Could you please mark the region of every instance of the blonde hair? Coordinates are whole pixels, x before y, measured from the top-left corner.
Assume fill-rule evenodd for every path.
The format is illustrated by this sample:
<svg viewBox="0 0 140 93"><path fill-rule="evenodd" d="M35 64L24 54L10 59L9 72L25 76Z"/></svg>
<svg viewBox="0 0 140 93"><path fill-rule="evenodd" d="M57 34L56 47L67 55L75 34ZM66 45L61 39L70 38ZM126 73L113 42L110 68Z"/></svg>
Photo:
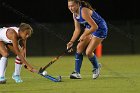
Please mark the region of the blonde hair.
<svg viewBox="0 0 140 93"><path fill-rule="evenodd" d="M32 34L33 33L33 29L30 25L25 23L21 23L19 27L19 31L26 31L24 30L32 31L30 33Z"/></svg>

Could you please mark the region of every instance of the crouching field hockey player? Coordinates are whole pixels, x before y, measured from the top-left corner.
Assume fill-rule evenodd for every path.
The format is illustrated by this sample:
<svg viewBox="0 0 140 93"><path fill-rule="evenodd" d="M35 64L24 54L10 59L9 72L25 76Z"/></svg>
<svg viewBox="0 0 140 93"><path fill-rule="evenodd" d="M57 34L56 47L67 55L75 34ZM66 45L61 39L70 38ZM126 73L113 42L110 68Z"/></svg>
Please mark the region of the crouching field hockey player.
<svg viewBox="0 0 140 93"><path fill-rule="evenodd" d="M107 25L104 19L92 8L90 4L82 0L68 0L68 6L69 10L73 13L73 17L75 26L75 30L71 39L68 43L67 46L68 48L71 47L78 37L79 37L81 29L80 26L80 24L83 24L85 28L85 30L81 35L79 39L80 42L79 42L77 46L77 50L75 54L75 70L70 76L71 79L81 79L80 71L83 59L83 52L85 49L85 52L89 59L92 64L93 68L93 73L92 78L95 79L99 76L100 72L100 66L98 62L95 53L94 55L94 51L99 44L107 37L107 29L108 31Z"/></svg>
<svg viewBox="0 0 140 93"><path fill-rule="evenodd" d="M20 71L23 63L25 67L32 72L37 72L37 70L36 70L29 64L28 63L25 58L26 58L26 41L31 35L33 31L31 26L30 25L25 23L21 23L19 27L6 27L0 28L0 53L2 57L1 56L0 63L0 84L5 84L6 82L5 74L7 63L9 53L7 52L10 50L17 55L15 59L15 70L12 76L12 79L14 79L16 83L20 83L24 81L20 78ZM20 45L19 43L20 41Z"/></svg>

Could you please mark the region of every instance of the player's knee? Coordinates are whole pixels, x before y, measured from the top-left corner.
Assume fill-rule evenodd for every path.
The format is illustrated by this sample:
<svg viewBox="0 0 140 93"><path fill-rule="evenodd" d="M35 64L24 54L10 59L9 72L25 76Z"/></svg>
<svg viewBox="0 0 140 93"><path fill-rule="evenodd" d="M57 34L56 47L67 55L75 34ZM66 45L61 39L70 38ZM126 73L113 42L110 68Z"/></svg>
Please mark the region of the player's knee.
<svg viewBox="0 0 140 93"><path fill-rule="evenodd" d="M83 49L79 46L77 46L77 51L80 55L83 51Z"/></svg>
<svg viewBox="0 0 140 93"><path fill-rule="evenodd" d="M3 53L2 54L3 57L8 57L9 55L9 53L7 52L5 52Z"/></svg>
<svg viewBox="0 0 140 93"><path fill-rule="evenodd" d="M86 51L86 55L89 57L91 57L93 54L93 52L91 51Z"/></svg>

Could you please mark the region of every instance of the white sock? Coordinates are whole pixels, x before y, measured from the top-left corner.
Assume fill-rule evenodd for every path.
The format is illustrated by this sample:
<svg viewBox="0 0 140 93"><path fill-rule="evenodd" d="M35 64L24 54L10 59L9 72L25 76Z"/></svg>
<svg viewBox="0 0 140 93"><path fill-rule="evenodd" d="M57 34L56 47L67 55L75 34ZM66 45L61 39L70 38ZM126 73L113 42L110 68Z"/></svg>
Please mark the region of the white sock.
<svg viewBox="0 0 140 93"><path fill-rule="evenodd" d="M7 58L5 57L1 57L0 62L0 77L5 77L6 68L7 64Z"/></svg>
<svg viewBox="0 0 140 93"><path fill-rule="evenodd" d="M14 75L20 75L22 64L20 58L17 56L15 60L15 70Z"/></svg>

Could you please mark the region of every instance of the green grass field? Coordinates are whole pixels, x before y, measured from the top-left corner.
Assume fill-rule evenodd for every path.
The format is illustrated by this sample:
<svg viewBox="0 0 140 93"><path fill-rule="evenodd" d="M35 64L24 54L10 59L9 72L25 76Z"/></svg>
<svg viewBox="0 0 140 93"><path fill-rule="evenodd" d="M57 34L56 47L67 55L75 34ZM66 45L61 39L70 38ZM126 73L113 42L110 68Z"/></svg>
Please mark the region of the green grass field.
<svg viewBox="0 0 140 93"><path fill-rule="evenodd" d="M88 57L84 57L83 64L81 69L81 73L82 79L80 80L73 80L69 79L69 75L70 75L74 68L74 58L73 56L69 57L65 56L61 58L55 63L48 68L47 71L52 76L56 77L60 75L62 76L62 80L63 82L56 83L42 77L37 74L33 73L30 72L23 68L22 69L21 75L24 82L17 85L11 77L14 70L14 60L13 58L9 58L8 62L9 61L6 73L7 83L5 84L1 84L0 87L0 93L140 93L140 55L129 55L111 56L107 55L109 56L103 56L102 58L98 59L102 66L101 70L101 74L99 78L95 80L92 79L92 68L91 64L87 58ZM53 59L55 57L29 57L27 60L35 67L38 69L42 66L46 65L49 61Z"/></svg>

